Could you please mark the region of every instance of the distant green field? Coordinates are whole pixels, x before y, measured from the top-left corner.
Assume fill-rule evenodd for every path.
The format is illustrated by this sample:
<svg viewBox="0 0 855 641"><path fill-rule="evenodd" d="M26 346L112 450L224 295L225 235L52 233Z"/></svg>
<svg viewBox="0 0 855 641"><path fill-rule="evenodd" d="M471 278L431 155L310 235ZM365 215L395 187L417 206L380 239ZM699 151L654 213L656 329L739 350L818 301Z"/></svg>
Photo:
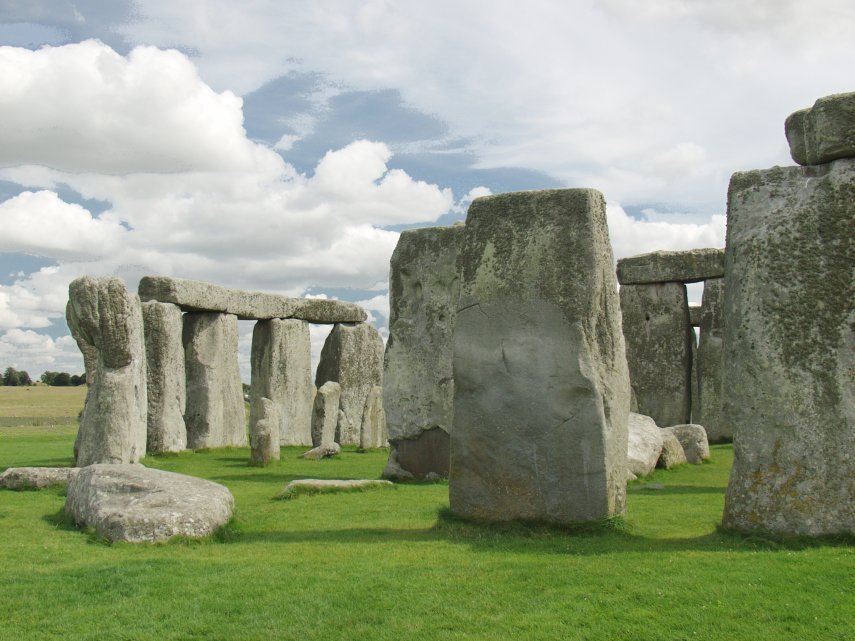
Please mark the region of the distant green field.
<svg viewBox="0 0 855 641"><path fill-rule="evenodd" d="M0 387L0 428L26 425L31 426L46 426L73 423L83 406L87 390L87 386L67 387L53 387L41 386Z"/></svg>
<svg viewBox="0 0 855 641"><path fill-rule="evenodd" d="M481 526L449 518L447 484L404 484L392 490L305 496L286 501L273 500L287 482L296 478L378 478L386 458L385 451L359 453L347 448L339 459L315 462L298 459L299 448L283 449L281 462L269 468L250 468L248 449L233 449L145 459L147 465L212 479L229 487L236 499L236 520L211 541L152 545L107 545L64 524L59 516L64 499L60 490L0 493L0 639L321 640L559 639L564 640L851 640L855 609L855 547L841 543L776 543L717 532L732 455L731 446L715 446L711 463L662 472L630 484L626 529L573 534L538 525ZM74 427L0 429L0 468L31 464L70 465Z"/></svg>

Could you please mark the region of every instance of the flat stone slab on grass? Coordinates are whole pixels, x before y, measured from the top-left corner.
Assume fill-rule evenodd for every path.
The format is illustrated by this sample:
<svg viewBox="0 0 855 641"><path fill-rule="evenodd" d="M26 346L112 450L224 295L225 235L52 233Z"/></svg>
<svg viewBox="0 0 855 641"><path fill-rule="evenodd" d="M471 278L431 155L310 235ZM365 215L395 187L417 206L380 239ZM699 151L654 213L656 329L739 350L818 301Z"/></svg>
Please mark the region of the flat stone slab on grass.
<svg viewBox="0 0 855 641"><path fill-rule="evenodd" d="M643 284L667 282L681 282L686 283L697 282L712 278L720 278L724 276L724 249L712 248L704 248L685 251L657 251L621 259L617 261L617 276L620 284Z"/></svg>
<svg viewBox="0 0 855 641"><path fill-rule="evenodd" d="M77 475L81 468L76 467L68 468L42 467L21 467L19 468L7 468L0 476L0 488L15 490L41 489L58 486L65 486Z"/></svg>
<svg viewBox="0 0 855 641"><path fill-rule="evenodd" d="M209 536L231 519L234 505L233 496L227 488L214 482L181 474L146 468L141 465L119 465L97 464L82 469L68 487L65 510L79 526L93 528L98 535L111 541L144 542L165 541L176 536L199 538Z"/></svg>
<svg viewBox="0 0 855 641"><path fill-rule="evenodd" d="M314 494L355 491L362 491L370 489L394 487L393 483L387 480L365 480L361 479L351 480L305 479L290 481L276 498L281 499L290 499L305 494Z"/></svg>

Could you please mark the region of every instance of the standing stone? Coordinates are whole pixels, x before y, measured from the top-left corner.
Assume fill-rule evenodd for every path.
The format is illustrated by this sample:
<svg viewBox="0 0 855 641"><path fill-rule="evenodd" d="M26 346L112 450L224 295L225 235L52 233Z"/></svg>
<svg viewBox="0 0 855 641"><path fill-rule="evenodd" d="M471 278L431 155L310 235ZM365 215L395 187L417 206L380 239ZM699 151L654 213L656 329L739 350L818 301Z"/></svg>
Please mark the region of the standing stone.
<svg viewBox="0 0 855 641"><path fill-rule="evenodd" d="M565 524L597 520L623 513L625 502L629 385L615 277L602 194L594 190L575 189L514 193L477 199L470 205L459 263L461 289L454 334L454 420L451 438L449 495L452 512L465 517L493 521L529 519Z"/></svg>
<svg viewBox="0 0 855 641"><path fill-rule="evenodd" d="M251 352L250 431L253 424L262 417L261 398L268 398L279 407L280 429L279 444L284 446L311 445L312 396L311 347L308 322L295 319L272 319L257 322L254 328Z"/></svg>
<svg viewBox="0 0 855 641"><path fill-rule="evenodd" d="M259 415L254 423L250 423L251 463L262 467L280 459L280 441L281 407L268 398L262 398L258 400L257 405L260 409Z"/></svg>
<svg viewBox="0 0 855 641"><path fill-rule="evenodd" d="M69 302L67 308L67 320L73 334L86 345L97 351L93 380L88 390L75 447L77 466L81 467L97 463L136 463L146 453L146 369L142 314L138 297L128 292L123 282L117 278L103 278L83 277L73 280L69 286Z"/></svg>
<svg viewBox="0 0 855 641"><path fill-rule="evenodd" d="M465 229L462 224L457 226L416 229L402 232L390 263L390 333L385 356L383 399L390 441L390 460L396 460L400 467L420 478L432 473L447 478L449 463L449 434L453 421L454 382L453 377L453 329L459 291L459 282L456 264Z"/></svg>
<svg viewBox="0 0 855 641"><path fill-rule="evenodd" d="M764 531L779 535L855 535L855 296L855 159L842 159L820 166L778 168L738 173L731 178L728 199L724 308L724 411L734 431L734 463L726 496L724 526L743 531Z"/></svg>
<svg viewBox="0 0 855 641"><path fill-rule="evenodd" d="M243 395L238 362L238 340L237 317L231 314L211 313L186 313L184 317L183 338L187 379L187 392L185 416L188 444L190 449L213 448L248 445Z"/></svg>
<svg viewBox="0 0 855 641"><path fill-rule="evenodd" d="M336 441L342 445L360 445L361 425L366 399L373 386L382 385L383 369L383 341L376 329L368 323L352 324L339 324L334 326L323 347L316 376L316 384L319 388L328 381L336 381L341 385L340 412Z"/></svg>
<svg viewBox="0 0 855 641"><path fill-rule="evenodd" d="M373 386L366 399L363 413L360 440L360 449L374 449L384 447L387 441L387 421L383 403L383 388L379 386Z"/></svg>
<svg viewBox="0 0 855 641"><path fill-rule="evenodd" d="M715 442L732 439L732 430L725 420L722 411L722 360L723 346L722 307L724 295L724 279L712 279L705 282L704 287L701 320L700 342L698 350L698 388L700 399L700 413L692 418L705 428L708 439Z"/></svg>
<svg viewBox="0 0 855 641"><path fill-rule="evenodd" d="M690 354L691 358L690 373L690 418L697 419L700 415L701 410L700 405L699 371L698 368L699 363L698 354L698 336L694 329L694 325L689 328Z"/></svg>
<svg viewBox="0 0 855 641"><path fill-rule="evenodd" d="M676 282L635 285L621 285L620 298L630 379L637 401L638 413L652 417L659 426L690 423L691 405L691 337L685 284Z"/></svg>
<svg viewBox="0 0 855 641"><path fill-rule="evenodd" d="M183 321L181 309L169 303L147 302L142 304L147 372L148 409L147 414L147 452L177 452L186 449L187 439L184 417L186 391L184 353L182 341Z"/></svg>
<svg viewBox="0 0 855 641"><path fill-rule="evenodd" d="M336 381L327 381L317 391L314 401L311 430L312 442L313 447L327 446L335 442L336 429L338 422L341 387Z"/></svg>

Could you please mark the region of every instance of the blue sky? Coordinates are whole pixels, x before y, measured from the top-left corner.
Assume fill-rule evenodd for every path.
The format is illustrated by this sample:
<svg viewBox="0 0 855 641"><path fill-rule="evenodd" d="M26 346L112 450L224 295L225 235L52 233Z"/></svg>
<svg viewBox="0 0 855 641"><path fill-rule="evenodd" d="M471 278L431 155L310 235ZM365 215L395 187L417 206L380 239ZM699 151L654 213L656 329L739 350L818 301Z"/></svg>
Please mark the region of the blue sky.
<svg viewBox="0 0 855 641"><path fill-rule="evenodd" d="M329 295L362 302L385 332L388 260L402 228L462 221L471 198L489 193L557 187L595 187L607 197L611 240L617 257L659 249L723 246L727 182L734 171L790 163L782 128L785 116L824 95L853 90L855 8L845 0L668 0L396 2L232 0L0 0L0 253L0 363L38 374L45 370L81 371L83 362L63 322L68 282L83 274L121 276L132 289L143 274L165 274L293 295ZM244 368L250 326L242 328ZM325 335L320 327L312 335L317 348Z"/></svg>

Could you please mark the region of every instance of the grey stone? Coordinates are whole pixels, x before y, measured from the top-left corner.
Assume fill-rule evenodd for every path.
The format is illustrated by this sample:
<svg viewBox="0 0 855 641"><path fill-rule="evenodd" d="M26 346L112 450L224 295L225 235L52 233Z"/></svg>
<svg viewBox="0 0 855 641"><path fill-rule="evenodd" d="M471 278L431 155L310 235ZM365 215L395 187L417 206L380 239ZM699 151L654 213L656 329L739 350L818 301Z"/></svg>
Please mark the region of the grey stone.
<svg viewBox="0 0 855 641"><path fill-rule="evenodd" d="M628 423L628 471L636 477L649 475L655 468L663 447L663 433L652 418L636 413L630 413Z"/></svg>
<svg viewBox="0 0 855 641"><path fill-rule="evenodd" d="M19 468L7 468L0 476L0 488L15 490L41 489L58 486L65 486L76 476L80 469L76 467L67 468L53 467L21 467Z"/></svg>
<svg viewBox="0 0 855 641"><path fill-rule="evenodd" d="M251 351L250 430L255 421L261 418L261 398L271 399L277 406L280 419L279 432L279 444L284 446L311 445L312 396L311 347L309 326L306 321L291 319L259 320L254 327Z"/></svg>
<svg viewBox="0 0 855 641"><path fill-rule="evenodd" d="M328 381L336 381L341 385L340 408L340 419L338 424L336 441L343 445L360 445L361 425L366 399L373 386L382 385L383 373L383 341L376 329L371 324L361 323L356 325L344 324L336 324L327 338L323 347L316 375L316 384L319 388Z"/></svg>
<svg viewBox="0 0 855 641"><path fill-rule="evenodd" d="M690 420L696 420L700 415L700 400L698 362L698 337L692 326L689 330L690 354L691 358L690 363Z"/></svg>
<svg viewBox="0 0 855 641"><path fill-rule="evenodd" d="M406 481L413 480L416 476L411 472L401 467L397 460L397 452L395 444L390 444L390 454L381 476L386 479L401 481Z"/></svg>
<svg viewBox="0 0 855 641"><path fill-rule="evenodd" d="M617 274L620 285L674 282L689 283L702 281L711 278L721 278L724 274L724 249L714 248L703 248L684 251L658 251L617 260Z"/></svg>
<svg viewBox="0 0 855 641"><path fill-rule="evenodd" d="M217 483L181 474L146 468L140 465L105 465L97 464L85 468L69 483L64 510L82 527L93 528L98 535L111 541L142 542L164 541L176 536L199 538L210 535L230 520L233 512L234 500L228 489Z"/></svg>
<svg viewBox="0 0 855 641"><path fill-rule="evenodd" d="M425 460L420 459L416 450L409 447L411 455L402 458L397 462L420 477L432 471L444 477L448 475L448 435L453 421L453 330L459 290L459 281L456 264L465 229L463 225L417 229L403 231L390 261L390 332L385 355L383 404L386 414L390 445L394 450L398 441L419 442L422 432L439 429L445 433L444 459L437 459L435 450L425 449ZM434 466L425 465L434 461Z"/></svg>
<svg viewBox="0 0 855 641"><path fill-rule="evenodd" d="M706 431L703 426L696 424L686 424L663 428L663 433L668 433L672 434L677 438L681 445L688 463L699 464L710 458L710 450Z"/></svg>
<svg viewBox="0 0 855 641"><path fill-rule="evenodd" d="M712 441L732 440L733 433L722 412L723 396L722 379L723 331L722 309L724 294L724 279L713 279L705 282L703 297L703 310L701 322L700 341L698 351L698 390L700 401L700 410L698 414L693 414L693 420L704 426L708 438Z"/></svg>
<svg viewBox="0 0 855 641"><path fill-rule="evenodd" d="M360 449L373 449L385 447L387 440L387 423L383 403L383 387L373 385L366 399L361 423L360 442Z"/></svg>
<svg viewBox="0 0 855 641"><path fill-rule="evenodd" d="M625 505L629 387L613 263L602 194L594 190L578 189L513 193L476 199L469 208L463 247L458 260L462 286L454 332L454 420L451 436L449 496L451 508L458 516L493 521L531 519L566 524L603 519L623 512Z"/></svg>
<svg viewBox="0 0 855 641"><path fill-rule="evenodd" d="M258 414L255 421L250 423L251 462L255 465L264 466L280 459L280 441L281 407L268 398L262 398L257 400Z"/></svg>
<svg viewBox="0 0 855 641"><path fill-rule="evenodd" d="M335 441L336 429L338 423L341 388L336 381L327 381L317 391L314 401L311 430L312 438L312 445L316 447L330 445Z"/></svg>
<svg viewBox="0 0 855 641"><path fill-rule="evenodd" d="M67 307L67 320L73 334L86 344L97 350L97 361L92 383L88 390L75 447L77 465L82 467L94 463L135 463L146 453L147 411L146 368L141 307L137 296L129 293L120 279L83 277L73 280L69 286L69 303Z"/></svg>
<svg viewBox="0 0 855 641"><path fill-rule="evenodd" d="M334 442L329 444L316 447L308 451L301 455L303 459L316 460L337 456L341 453L341 447L338 443Z"/></svg>
<svg viewBox="0 0 855 641"><path fill-rule="evenodd" d="M793 160L801 165L815 165L828 163L836 159L855 158L855 92L830 95L818 99L812 107L795 112L786 119L785 130Z"/></svg>
<svg viewBox="0 0 855 641"><path fill-rule="evenodd" d="M621 286L620 299L623 316L623 329L626 342L626 352L632 386L637 402L638 412L653 418L659 426L690 423L691 405L691 326L689 325L685 285L673 282L669 283Z"/></svg>
<svg viewBox="0 0 855 641"><path fill-rule="evenodd" d="M186 449L187 435L184 420L186 385L184 350L182 342L183 322L182 312L177 306L167 303L147 302L142 304L147 368L147 451L155 453L164 452L177 452Z"/></svg>
<svg viewBox="0 0 855 641"><path fill-rule="evenodd" d="M183 339L187 380L187 393L185 415L188 444L190 449L216 448L247 445L247 434L243 392L237 356L238 350L237 316L217 313L185 313L184 318Z"/></svg>
<svg viewBox="0 0 855 641"><path fill-rule="evenodd" d="M693 304L688 305L689 318L689 322L692 327L699 327L701 323L702 309L701 305ZM707 281L703 281L706 283Z"/></svg>
<svg viewBox="0 0 855 641"><path fill-rule="evenodd" d="M209 311L233 314L242 320L257 320L277 318L294 318L314 323L361 322L367 319L366 311L356 304L328 299L299 299L269 293L235 290L204 282L158 276L146 276L141 279L138 290L142 301L154 300L177 304L185 311Z"/></svg>
<svg viewBox="0 0 855 641"><path fill-rule="evenodd" d="M855 533L855 309L855 160L846 159L815 167L792 167L737 173L732 177L728 196L727 251L724 303L724 411L734 430L734 463L726 496L724 526L737 530L811 536Z"/></svg>
<svg viewBox="0 0 855 641"><path fill-rule="evenodd" d="M337 491L343 492L387 487L394 487L393 483L387 480L365 479L349 479L345 480L331 479L298 479L288 483L277 498L288 499L303 493L319 493Z"/></svg>
<svg viewBox="0 0 855 641"><path fill-rule="evenodd" d="M662 441L663 444L659 459L657 462L657 467L666 469L670 469L678 465L682 465L687 463L687 459L681 443L674 433L663 430Z"/></svg>

